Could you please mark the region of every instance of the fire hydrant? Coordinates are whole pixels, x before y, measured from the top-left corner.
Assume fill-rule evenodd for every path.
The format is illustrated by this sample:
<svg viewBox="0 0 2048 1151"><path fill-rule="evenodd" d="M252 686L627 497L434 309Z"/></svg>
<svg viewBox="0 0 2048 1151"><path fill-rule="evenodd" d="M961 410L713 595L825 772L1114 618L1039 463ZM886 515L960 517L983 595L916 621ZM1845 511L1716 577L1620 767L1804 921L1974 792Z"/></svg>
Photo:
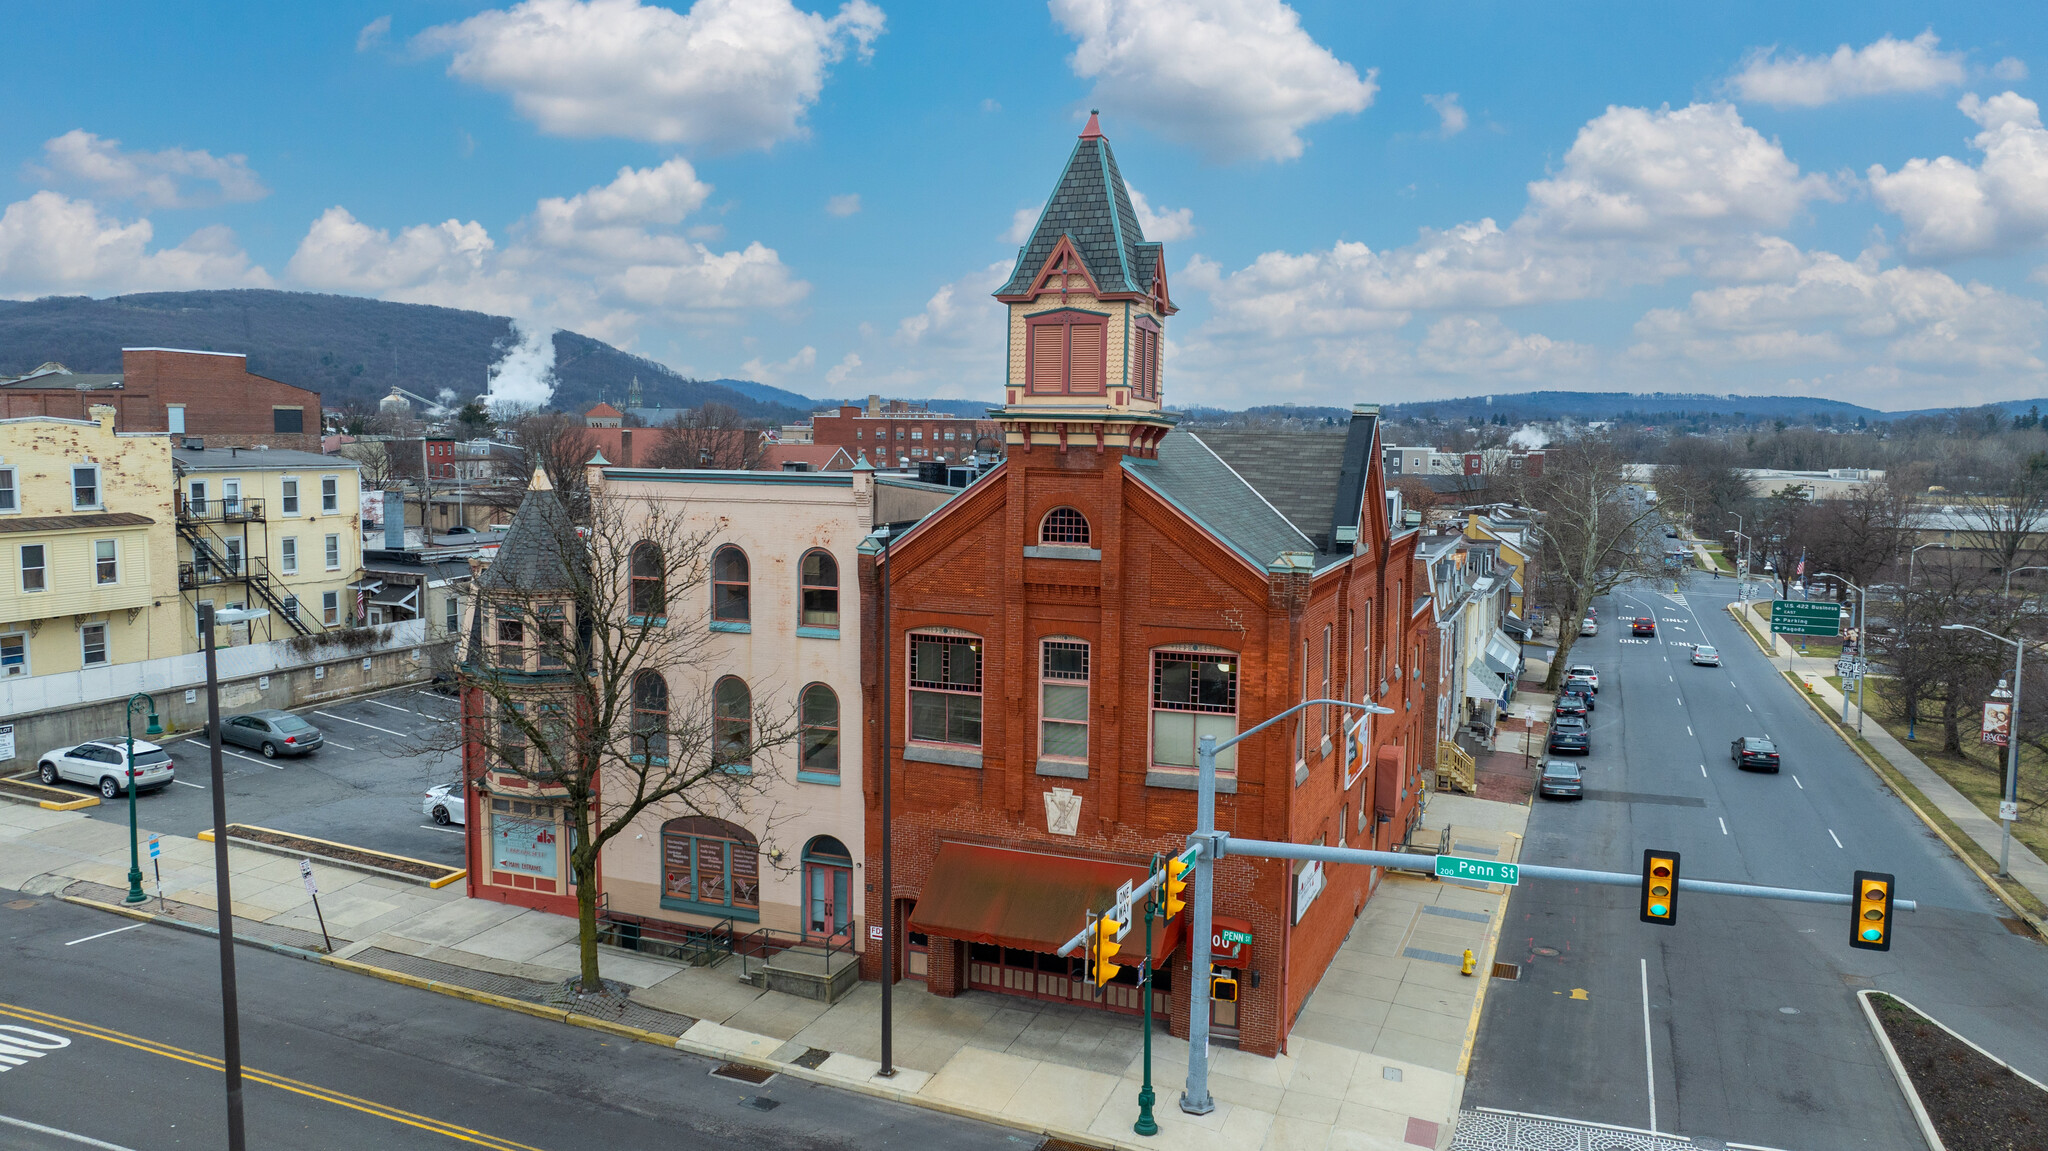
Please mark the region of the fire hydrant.
<svg viewBox="0 0 2048 1151"><path fill-rule="evenodd" d="M1474 974L1476 964L1474 954L1471 949L1464 949L1461 973L1466 976L1470 976Z"/></svg>

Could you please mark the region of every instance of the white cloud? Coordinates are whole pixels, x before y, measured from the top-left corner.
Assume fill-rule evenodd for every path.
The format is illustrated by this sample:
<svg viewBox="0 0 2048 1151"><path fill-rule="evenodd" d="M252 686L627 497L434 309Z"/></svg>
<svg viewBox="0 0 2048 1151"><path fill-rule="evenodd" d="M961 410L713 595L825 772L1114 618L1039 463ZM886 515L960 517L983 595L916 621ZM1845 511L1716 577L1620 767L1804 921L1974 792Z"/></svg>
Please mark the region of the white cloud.
<svg viewBox="0 0 2048 1151"><path fill-rule="evenodd" d="M1297 158L1306 146L1299 133L1309 125L1337 115L1354 114L1369 106L1378 90L1373 70L1362 77L1307 34L1294 10L1278 0L1050 0L1053 17L1079 43L1069 62L1077 76L1096 82L1090 99L1113 116L1125 115L1175 141L1201 149L1212 161Z"/></svg>
<svg viewBox="0 0 2048 1151"><path fill-rule="evenodd" d="M1418 365L1427 371L1460 376L1480 376L1496 379L1532 379L1539 374L1580 373L1596 360L1592 347L1568 341L1557 341L1543 335L1517 333L1492 314L1446 316L1431 324L1417 348Z"/></svg>
<svg viewBox="0 0 2048 1151"><path fill-rule="evenodd" d="M803 133L802 116L821 94L828 71L851 47L866 59L884 26L883 11L865 0L847 0L831 18L797 9L787 0L698 0L685 14L628 0L527 0L506 10L493 10L424 32L417 42L426 49L451 52L450 74L479 86L511 94L516 109L547 133L571 137L618 136L663 143L699 144L724 148L763 148Z"/></svg>
<svg viewBox="0 0 2048 1151"><path fill-rule="evenodd" d="M206 151L172 148L156 151L123 151L119 141L76 129L44 142L44 163L29 170L40 180L86 188L97 195L166 208L186 208L228 201L254 201L270 194L250 168L245 155L235 154L217 157Z"/></svg>
<svg viewBox="0 0 2048 1151"><path fill-rule="evenodd" d="M104 215L94 203L45 190L10 205L0 215L0 296L30 298L42 295L273 286L270 277L261 267L252 265L229 229L217 225L200 229L176 247L150 249L155 228L147 218L126 222Z"/></svg>
<svg viewBox="0 0 2048 1151"><path fill-rule="evenodd" d="M1144 195L1134 187L1126 187L1142 232L1148 242L1173 242L1191 237L1195 232L1191 208L1153 210Z"/></svg>
<svg viewBox="0 0 2048 1151"><path fill-rule="evenodd" d="M356 51L360 53L382 45L387 42L393 18L387 14L375 18L360 29L356 41Z"/></svg>
<svg viewBox="0 0 2048 1151"><path fill-rule="evenodd" d="M1965 79L1964 55L1939 51L1939 38L1929 29L1908 42L1886 35L1858 50L1844 44L1825 57L1778 56L1776 48L1754 50L1746 57L1743 69L1730 79L1730 88L1740 98L1779 106L1815 107L1846 99L1894 93L1921 93L1959 86Z"/></svg>
<svg viewBox="0 0 2048 1151"><path fill-rule="evenodd" d="M815 347L805 346L797 353L785 361L770 363L758 357L746 361L741 367L741 372L749 379L774 386L778 386L799 376L807 376L816 363L817 356Z"/></svg>
<svg viewBox="0 0 2048 1151"><path fill-rule="evenodd" d="M857 192L831 196L827 201L825 209L828 215L843 218L859 213L862 209L861 197Z"/></svg>
<svg viewBox="0 0 2048 1151"><path fill-rule="evenodd" d="M1867 173L1876 202L1903 220L1907 250L1918 257L1939 258L1981 254L2039 242L2048 234L2048 132L2043 129L2037 104L2009 91L1986 100L1968 93L1957 106L1981 128L1970 144L1985 155L1977 168L1949 156L1910 160L1894 174L1875 164Z"/></svg>
<svg viewBox="0 0 2048 1151"><path fill-rule="evenodd" d="M1460 133L1468 126L1468 112L1460 105L1458 92L1451 92L1440 95L1423 95L1423 100L1440 115L1440 136L1447 139Z"/></svg>
<svg viewBox="0 0 2048 1151"><path fill-rule="evenodd" d="M792 275L775 251L755 242L740 250L719 252L674 231L712 192L685 160L676 157L653 169L622 168L613 181L570 197L543 198L502 247L481 224L456 220L410 226L394 234L363 224L344 208L332 208L312 225L291 261L290 274L305 286L530 317L538 324L576 329L600 339L628 341L647 322L730 322L752 311L786 307L801 300L810 286Z"/></svg>
<svg viewBox="0 0 2048 1151"><path fill-rule="evenodd" d="M862 376L870 390L886 389L904 394L996 399L1003 376L1005 307L990 295L1009 278L1013 262L1003 259L937 287L920 312L901 318L864 364Z"/></svg>
<svg viewBox="0 0 2048 1151"><path fill-rule="evenodd" d="M1006 244L1021 245L1028 240L1043 210L1042 206L1019 208L1013 214L1011 224L1001 238Z"/></svg>
<svg viewBox="0 0 2048 1151"><path fill-rule="evenodd" d="M841 386L857 370L863 366L862 358L856 353L848 352L838 364L827 370L824 378L827 385L835 388Z"/></svg>
<svg viewBox="0 0 2048 1151"><path fill-rule="evenodd" d="M1991 70L1992 78L2007 83L2016 83L2028 79L2029 71L2027 65L2016 57L2005 57L1998 61Z"/></svg>

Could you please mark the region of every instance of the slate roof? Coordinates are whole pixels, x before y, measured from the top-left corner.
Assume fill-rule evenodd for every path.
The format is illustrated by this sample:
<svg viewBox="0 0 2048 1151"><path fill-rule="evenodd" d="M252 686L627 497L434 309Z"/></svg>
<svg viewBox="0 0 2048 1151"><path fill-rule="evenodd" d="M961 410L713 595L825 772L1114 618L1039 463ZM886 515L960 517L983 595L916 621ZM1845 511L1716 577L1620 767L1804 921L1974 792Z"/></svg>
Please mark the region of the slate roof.
<svg viewBox="0 0 2048 1151"><path fill-rule="evenodd" d="M1156 459L1123 458L1123 469L1263 570L1284 552L1313 552L1316 546L1191 431L1172 431L1160 442Z"/></svg>
<svg viewBox="0 0 2048 1151"><path fill-rule="evenodd" d="M478 590L523 593L569 589L575 585L568 563L584 561L581 542L562 502L552 488L538 485L528 489L495 556L478 581Z"/></svg>
<svg viewBox="0 0 2048 1151"><path fill-rule="evenodd" d="M1349 554L1349 545L1336 542L1337 528L1356 527L1367 480L1377 415L1354 414L1345 435L1299 432L1211 429L1182 433L1196 436L1303 535L1312 540L1319 562Z"/></svg>
<svg viewBox="0 0 2048 1151"><path fill-rule="evenodd" d="M1011 279L994 294L999 297L1026 293L1063 235L1068 236L1102 293L1149 293L1163 245L1146 242L1108 142L1098 133L1081 136L1028 242L1022 247Z"/></svg>

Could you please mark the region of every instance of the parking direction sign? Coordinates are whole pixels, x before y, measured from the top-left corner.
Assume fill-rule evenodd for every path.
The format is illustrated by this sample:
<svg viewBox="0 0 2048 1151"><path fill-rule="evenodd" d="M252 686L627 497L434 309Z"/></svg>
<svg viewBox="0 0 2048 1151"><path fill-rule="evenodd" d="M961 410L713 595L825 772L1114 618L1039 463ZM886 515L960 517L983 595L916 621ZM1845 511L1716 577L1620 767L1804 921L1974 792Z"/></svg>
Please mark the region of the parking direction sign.
<svg viewBox="0 0 2048 1151"><path fill-rule="evenodd" d="M153 836L148 842L148 853L150 858L155 859L160 858L161 854L161 843L158 837Z"/></svg>
<svg viewBox="0 0 2048 1151"><path fill-rule="evenodd" d="M1519 865L1514 863L1474 859L1443 855L1438 855L1434 857L1434 874L1440 878L1515 885L1519 883Z"/></svg>
<svg viewBox="0 0 2048 1151"><path fill-rule="evenodd" d="M1840 633L1841 608L1833 601L1818 601L1814 602L1777 600L1771 604L1770 630L1777 634L1822 637L1837 637Z"/></svg>

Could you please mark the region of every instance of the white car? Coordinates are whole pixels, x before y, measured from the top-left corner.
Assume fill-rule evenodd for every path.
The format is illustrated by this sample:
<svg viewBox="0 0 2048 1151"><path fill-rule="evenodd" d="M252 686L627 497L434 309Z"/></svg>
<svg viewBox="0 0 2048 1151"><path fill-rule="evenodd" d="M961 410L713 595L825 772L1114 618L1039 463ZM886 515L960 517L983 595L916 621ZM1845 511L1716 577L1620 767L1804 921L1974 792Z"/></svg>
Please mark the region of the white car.
<svg viewBox="0 0 2048 1151"><path fill-rule="evenodd" d="M1716 648L1706 645L1697 645L1692 649L1691 663L1700 666L1721 666L1721 660Z"/></svg>
<svg viewBox="0 0 2048 1151"><path fill-rule="evenodd" d="M1579 633L1580 637L1591 637L1597 635L1597 622L1590 616L1582 620Z"/></svg>
<svg viewBox="0 0 2048 1151"><path fill-rule="evenodd" d="M1591 664L1582 664L1567 667L1567 678L1579 677L1589 681L1595 694L1599 691L1599 677L1597 672Z"/></svg>
<svg viewBox="0 0 2048 1151"><path fill-rule="evenodd" d="M63 780L95 786L102 797L110 800L122 794L131 779L138 792L158 790L173 783L175 771L170 755L160 746L140 740L134 741L134 762L132 767L126 763L127 741L123 738L112 738L51 750L40 758L37 774L44 784L53 786Z"/></svg>
<svg viewBox="0 0 2048 1151"><path fill-rule="evenodd" d="M422 806L422 814L431 817L437 825L466 824L466 800L463 792L454 789L454 785L435 785L426 792Z"/></svg>

